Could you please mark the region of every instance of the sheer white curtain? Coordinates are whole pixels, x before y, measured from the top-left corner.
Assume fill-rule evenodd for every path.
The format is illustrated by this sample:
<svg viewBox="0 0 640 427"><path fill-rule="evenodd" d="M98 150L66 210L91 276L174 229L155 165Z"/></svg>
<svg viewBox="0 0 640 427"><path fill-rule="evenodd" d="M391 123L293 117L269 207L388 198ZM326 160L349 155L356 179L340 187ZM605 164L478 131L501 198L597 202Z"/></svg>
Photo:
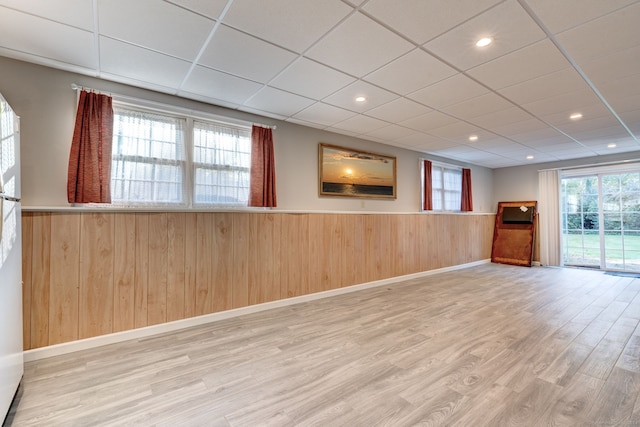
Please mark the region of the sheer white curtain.
<svg viewBox="0 0 640 427"><path fill-rule="evenodd" d="M557 266L561 265L560 213L559 208L559 170L544 170L539 172L538 181L539 204L538 202L539 214L540 261L542 265L546 265Z"/></svg>
<svg viewBox="0 0 640 427"><path fill-rule="evenodd" d="M185 153L184 137L185 129L185 121L179 118L153 113L114 108L114 123L112 165L112 200L114 204L172 205L173 204L184 205Z"/></svg>
<svg viewBox="0 0 640 427"><path fill-rule="evenodd" d="M194 125L194 204L211 205L228 205L247 206L249 195L249 187L251 160L251 130L248 129L196 121Z"/></svg>

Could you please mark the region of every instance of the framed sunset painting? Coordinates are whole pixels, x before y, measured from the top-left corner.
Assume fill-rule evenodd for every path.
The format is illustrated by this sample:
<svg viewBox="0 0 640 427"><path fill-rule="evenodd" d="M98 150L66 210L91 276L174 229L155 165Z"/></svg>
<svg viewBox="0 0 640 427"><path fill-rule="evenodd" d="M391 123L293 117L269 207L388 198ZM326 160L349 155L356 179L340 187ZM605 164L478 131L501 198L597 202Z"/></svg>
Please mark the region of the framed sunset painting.
<svg viewBox="0 0 640 427"><path fill-rule="evenodd" d="M319 148L319 195L324 196L360 197L384 199L396 199L396 157L389 156L320 143Z"/></svg>

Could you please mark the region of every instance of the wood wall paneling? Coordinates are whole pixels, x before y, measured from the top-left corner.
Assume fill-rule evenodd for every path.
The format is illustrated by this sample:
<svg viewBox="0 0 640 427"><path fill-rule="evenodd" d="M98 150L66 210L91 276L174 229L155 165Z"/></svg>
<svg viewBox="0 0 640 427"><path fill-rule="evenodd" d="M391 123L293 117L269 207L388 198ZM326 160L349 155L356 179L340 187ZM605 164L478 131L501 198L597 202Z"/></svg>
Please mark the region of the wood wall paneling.
<svg viewBox="0 0 640 427"><path fill-rule="evenodd" d="M51 231L50 277L49 344L54 344L76 340L79 336L79 296L80 280L79 276L80 254L80 225L81 215L73 215L54 213L50 217Z"/></svg>
<svg viewBox="0 0 640 427"><path fill-rule="evenodd" d="M26 258L31 261L31 297L31 320L30 324L31 328L31 348L41 347L50 345L49 338L49 315L50 275L50 266L51 256L50 252L51 244L51 214L43 213L38 213L33 216L32 235L33 239L30 247L32 252L28 254Z"/></svg>
<svg viewBox="0 0 640 427"><path fill-rule="evenodd" d="M227 310L235 308L486 259L490 257L494 215L365 214L186 212L145 213L109 212L24 212L23 216L24 346L28 349Z"/></svg>
<svg viewBox="0 0 640 427"><path fill-rule="evenodd" d="M118 332L132 329L136 327L134 314L136 305L135 304L136 262L130 262L136 259L136 238L137 234L136 225L136 215L133 213L122 213L114 217L114 300L113 331Z"/></svg>
<svg viewBox="0 0 640 427"><path fill-rule="evenodd" d="M93 213L82 214L80 218L80 263L79 313L78 338L88 338L113 332L113 302L114 294L113 290L114 254L114 240L115 232L114 221L115 215L108 213Z"/></svg>
<svg viewBox="0 0 640 427"><path fill-rule="evenodd" d="M22 220L22 248L24 254L30 254L30 257L22 256L22 271L23 287L22 291L23 305L23 348L31 348L31 336L32 298L32 286L33 282L32 275L33 247L33 215L29 213L23 213Z"/></svg>
<svg viewBox="0 0 640 427"><path fill-rule="evenodd" d="M135 255L132 259L134 260L135 281L134 288L134 322L136 328L148 326L148 298L149 276L149 215L140 213L135 215Z"/></svg>

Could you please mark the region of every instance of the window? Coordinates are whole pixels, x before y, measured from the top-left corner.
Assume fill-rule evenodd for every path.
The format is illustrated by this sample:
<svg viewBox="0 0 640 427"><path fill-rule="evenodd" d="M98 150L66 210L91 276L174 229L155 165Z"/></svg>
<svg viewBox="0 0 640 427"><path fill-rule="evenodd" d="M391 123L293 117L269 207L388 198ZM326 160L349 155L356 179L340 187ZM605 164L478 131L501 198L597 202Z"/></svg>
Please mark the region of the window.
<svg viewBox="0 0 640 427"><path fill-rule="evenodd" d="M111 183L112 187L112 202L118 204L184 204L183 188L185 180L185 157L184 136L185 120L151 113L114 108L114 129L113 134Z"/></svg>
<svg viewBox="0 0 640 427"><path fill-rule="evenodd" d="M436 163L432 163L432 205L434 211L461 211L462 178L462 172L461 168L455 166Z"/></svg>
<svg viewBox="0 0 640 427"><path fill-rule="evenodd" d="M194 122L194 167L195 171L194 184L194 204L215 204L246 205L249 197L249 176L251 160L251 132L247 129L233 128L212 123Z"/></svg>
<svg viewBox="0 0 640 427"><path fill-rule="evenodd" d="M246 206L248 201L251 152L251 128L184 116L164 114L115 106L114 111L114 130L112 154L112 202L117 205L136 206L162 205L189 206L193 205L206 206L226 205Z"/></svg>

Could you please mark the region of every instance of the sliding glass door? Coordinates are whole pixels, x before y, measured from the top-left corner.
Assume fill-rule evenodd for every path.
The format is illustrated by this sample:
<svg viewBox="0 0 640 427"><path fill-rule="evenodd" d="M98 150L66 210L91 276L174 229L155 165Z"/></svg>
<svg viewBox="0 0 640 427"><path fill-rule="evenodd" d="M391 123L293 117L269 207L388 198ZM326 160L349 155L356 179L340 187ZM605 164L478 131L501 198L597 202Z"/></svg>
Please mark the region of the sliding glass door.
<svg viewBox="0 0 640 427"><path fill-rule="evenodd" d="M564 265L598 268L607 270L640 271L640 170L628 170L620 171L604 170L598 173L589 173L581 176L573 172L573 176L563 174L561 182L562 248Z"/></svg>
<svg viewBox="0 0 640 427"><path fill-rule="evenodd" d="M562 201L561 205L562 219L562 227L563 261L565 265L600 268L601 264L601 251L599 221L599 205L598 188L599 184L597 176L585 176L581 177L563 178L561 191Z"/></svg>
<svg viewBox="0 0 640 427"><path fill-rule="evenodd" d="M603 229L605 252L604 261L605 269L640 271L640 172L631 173L602 175L602 199Z"/></svg>

